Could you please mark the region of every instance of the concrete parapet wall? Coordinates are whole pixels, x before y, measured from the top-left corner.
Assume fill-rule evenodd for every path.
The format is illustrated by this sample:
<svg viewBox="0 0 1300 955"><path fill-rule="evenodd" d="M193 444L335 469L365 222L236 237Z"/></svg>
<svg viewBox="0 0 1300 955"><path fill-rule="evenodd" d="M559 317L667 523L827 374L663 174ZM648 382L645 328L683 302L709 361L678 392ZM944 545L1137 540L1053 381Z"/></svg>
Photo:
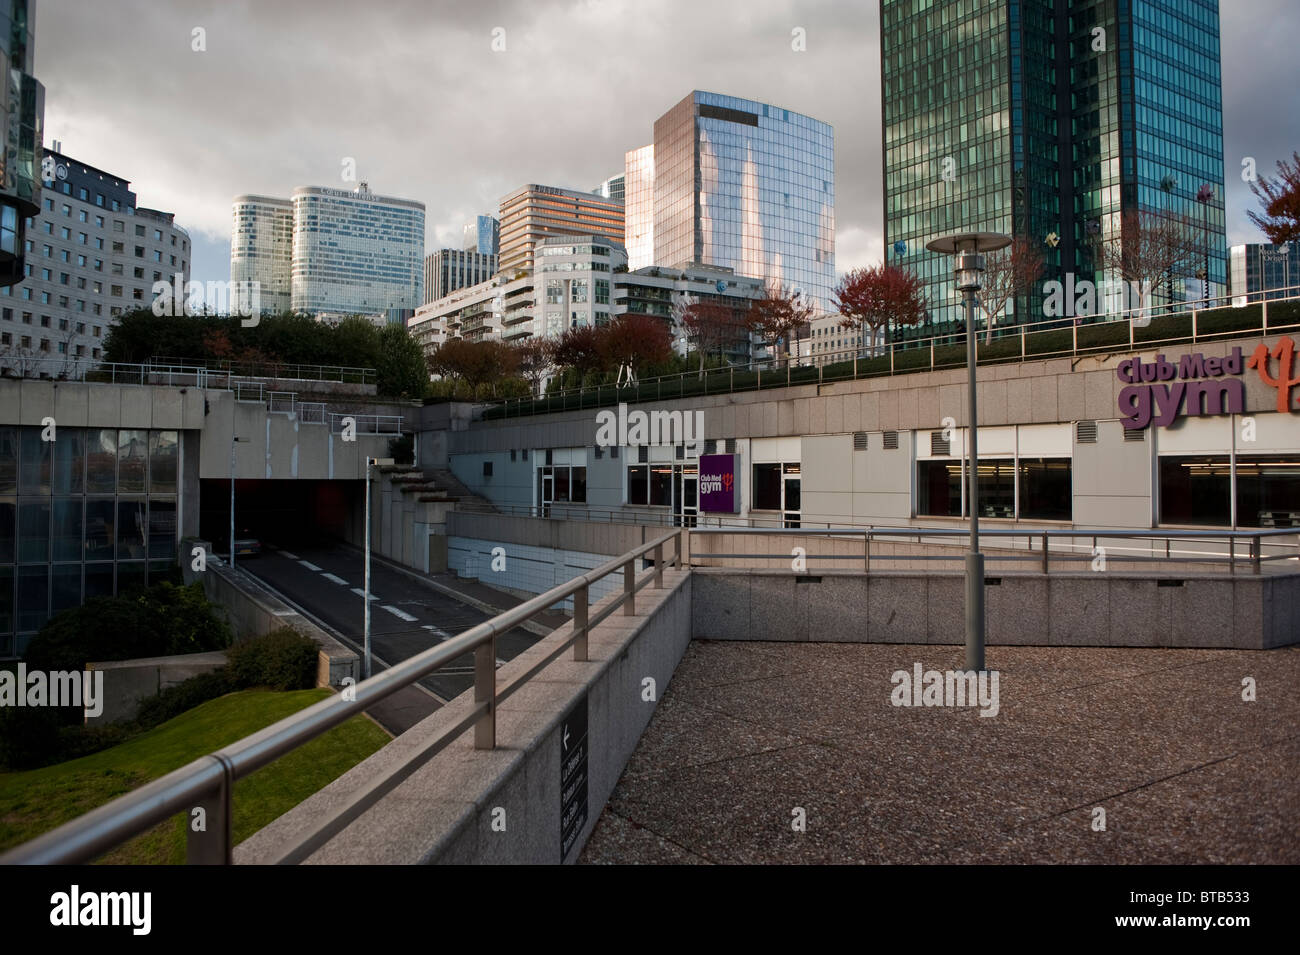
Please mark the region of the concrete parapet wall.
<svg viewBox="0 0 1300 955"><path fill-rule="evenodd" d="M1264 649L1300 643L1300 575L1209 576L1133 575L1105 572L1001 575L999 584L985 586L988 645L1095 646ZM961 645L964 641L964 576L960 573L882 573L745 571L695 568L692 572L692 636L704 639Z"/></svg>
<svg viewBox="0 0 1300 955"><path fill-rule="evenodd" d="M232 631L238 637L260 636L280 627L288 626L312 638L320 646L316 686L340 686L345 676L360 681L359 655L267 591L257 579L236 568L233 572L227 565L216 563L210 551L206 569L201 575L186 571L187 582L197 577L202 580L207 598L223 608Z"/></svg>
<svg viewBox="0 0 1300 955"><path fill-rule="evenodd" d="M617 612L591 631L588 662L574 662L569 650L498 707L495 750L474 750L472 732L467 731L307 860L315 864L510 863L552 864L575 861L658 703L644 699L644 679L655 680L655 701L661 697L690 640L692 578L686 571L666 570L662 591L648 587L637 594L637 616L627 617ZM236 863L268 863L380 774L404 762L442 730L463 718L473 705L467 692L234 849ZM588 710L587 813L567 854L561 859L561 763L565 716L585 697ZM499 686L507 685L571 634L568 624L496 671Z"/></svg>
<svg viewBox="0 0 1300 955"><path fill-rule="evenodd" d="M134 718L142 701L197 675L214 671L226 665L227 659L224 650L150 658L86 663L86 670L104 672L104 695L103 710L98 717L86 716L85 723L105 724Z"/></svg>

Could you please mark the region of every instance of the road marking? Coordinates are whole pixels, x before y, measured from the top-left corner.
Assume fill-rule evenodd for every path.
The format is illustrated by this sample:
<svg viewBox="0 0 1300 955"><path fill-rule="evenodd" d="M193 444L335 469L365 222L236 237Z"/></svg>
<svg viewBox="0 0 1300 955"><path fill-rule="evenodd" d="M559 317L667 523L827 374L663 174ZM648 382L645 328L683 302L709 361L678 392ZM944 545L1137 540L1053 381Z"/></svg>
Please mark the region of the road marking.
<svg viewBox="0 0 1300 955"><path fill-rule="evenodd" d="M412 622L417 620L418 618L407 613L391 605L383 605L382 608L406 622Z"/></svg>
<svg viewBox="0 0 1300 955"><path fill-rule="evenodd" d="M359 597L365 597L365 591L361 588L355 587L350 590ZM375 593L371 592L369 599L373 601L381 599Z"/></svg>
<svg viewBox="0 0 1300 955"><path fill-rule="evenodd" d="M314 572L321 572L322 568L306 560L301 560L297 561L306 568Z"/></svg>
<svg viewBox="0 0 1300 955"><path fill-rule="evenodd" d="M278 550L285 558L296 561L300 559L297 556L291 553L286 550Z"/></svg>
<svg viewBox="0 0 1300 955"><path fill-rule="evenodd" d="M348 582L345 580L331 573L323 573L324 578L338 584L346 586Z"/></svg>

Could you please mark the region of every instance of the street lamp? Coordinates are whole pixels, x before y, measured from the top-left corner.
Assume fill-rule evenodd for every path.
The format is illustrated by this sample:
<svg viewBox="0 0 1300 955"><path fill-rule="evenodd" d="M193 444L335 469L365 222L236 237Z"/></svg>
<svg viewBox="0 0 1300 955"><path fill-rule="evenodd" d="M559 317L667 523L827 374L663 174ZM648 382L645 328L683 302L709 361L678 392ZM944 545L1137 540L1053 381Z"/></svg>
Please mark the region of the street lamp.
<svg viewBox="0 0 1300 955"><path fill-rule="evenodd" d="M985 267L984 253L1004 248L1011 244L1012 238L996 233L960 233L932 240L926 247L930 251L954 255L956 287L962 294L967 318L968 353L967 357L971 476L969 487L970 515L970 549L965 562L965 612L966 670L983 671L985 667L984 559L979 550L978 529L978 449L977 436L975 299Z"/></svg>
<svg viewBox="0 0 1300 955"><path fill-rule="evenodd" d="M370 528L371 524L370 491L372 465L391 466L395 463L393 458L374 458L367 456L366 461L365 526L364 577L363 591L364 619L363 627L364 645L364 678L368 679L371 675L370 596L370 563L371 549Z"/></svg>
<svg viewBox="0 0 1300 955"><path fill-rule="evenodd" d="M250 443L251 439L245 439L235 436L232 427L232 436L230 466L230 537L229 541L230 549L229 560L231 570L235 568L235 476L236 472L235 451L236 442Z"/></svg>

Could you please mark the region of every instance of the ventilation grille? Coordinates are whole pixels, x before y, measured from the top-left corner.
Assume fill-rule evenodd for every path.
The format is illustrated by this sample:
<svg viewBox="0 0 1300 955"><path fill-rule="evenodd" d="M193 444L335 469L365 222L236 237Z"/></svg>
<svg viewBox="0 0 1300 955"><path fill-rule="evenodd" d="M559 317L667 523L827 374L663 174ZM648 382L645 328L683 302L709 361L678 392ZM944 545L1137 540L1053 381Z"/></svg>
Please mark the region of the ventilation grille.
<svg viewBox="0 0 1300 955"><path fill-rule="evenodd" d="M603 454L603 448L597 444L593 449L594 458L598 460L602 458Z"/></svg>
<svg viewBox="0 0 1300 955"><path fill-rule="evenodd" d="M725 446L725 453L732 454L736 453L737 447L737 441L734 439L726 439Z"/></svg>
<svg viewBox="0 0 1300 955"><path fill-rule="evenodd" d="M1078 421L1076 424L1076 442L1082 444L1086 443L1093 444L1097 443L1097 426L1096 421Z"/></svg>
<svg viewBox="0 0 1300 955"><path fill-rule="evenodd" d="M1146 435L1146 429L1126 429L1124 431L1124 440L1134 442L1144 442Z"/></svg>
<svg viewBox="0 0 1300 955"><path fill-rule="evenodd" d="M648 463L648 446L642 445L637 448L638 456L638 463Z"/></svg>
<svg viewBox="0 0 1300 955"><path fill-rule="evenodd" d="M717 439L706 439L704 443L704 454L712 454L716 453L717 445Z"/></svg>
<svg viewBox="0 0 1300 955"><path fill-rule="evenodd" d="M930 435L930 454L937 455L950 456L951 452L949 439L945 437L943 432L932 432Z"/></svg>
<svg viewBox="0 0 1300 955"><path fill-rule="evenodd" d="M619 447L615 445L610 447L610 459L619 459Z"/></svg>
<svg viewBox="0 0 1300 955"><path fill-rule="evenodd" d="M552 449L547 449L545 452L545 465L549 466L553 464L553 453Z"/></svg>
<svg viewBox="0 0 1300 955"><path fill-rule="evenodd" d="M885 449L892 450L899 448L899 439L897 431L885 431L883 434L883 446Z"/></svg>
<svg viewBox="0 0 1300 955"><path fill-rule="evenodd" d="M855 432L853 436L853 449L856 451L864 451L868 450L868 436L866 432Z"/></svg>
<svg viewBox="0 0 1300 955"><path fill-rule="evenodd" d="M521 450L521 457L523 461L529 461L529 449L525 448Z"/></svg>
<svg viewBox="0 0 1300 955"><path fill-rule="evenodd" d="M516 457L517 453L516 449L511 449L510 454L510 459L512 463L516 461Z"/></svg>

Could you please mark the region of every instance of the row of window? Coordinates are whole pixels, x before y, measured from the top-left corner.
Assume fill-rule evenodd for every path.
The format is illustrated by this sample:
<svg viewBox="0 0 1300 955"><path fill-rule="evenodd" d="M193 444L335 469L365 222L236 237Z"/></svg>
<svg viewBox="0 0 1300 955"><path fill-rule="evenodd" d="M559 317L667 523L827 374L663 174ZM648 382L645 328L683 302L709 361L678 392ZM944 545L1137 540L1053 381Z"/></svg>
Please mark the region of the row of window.
<svg viewBox="0 0 1300 955"><path fill-rule="evenodd" d="M173 494L177 492L179 457L179 432L171 430L57 428L52 435L53 440L42 440L44 428L0 426L0 494L36 495L138 493Z"/></svg>
<svg viewBox="0 0 1300 955"><path fill-rule="evenodd" d="M0 498L0 564L22 564L176 558L177 515L175 498L111 497L102 498L77 496L62 498Z"/></svg>

